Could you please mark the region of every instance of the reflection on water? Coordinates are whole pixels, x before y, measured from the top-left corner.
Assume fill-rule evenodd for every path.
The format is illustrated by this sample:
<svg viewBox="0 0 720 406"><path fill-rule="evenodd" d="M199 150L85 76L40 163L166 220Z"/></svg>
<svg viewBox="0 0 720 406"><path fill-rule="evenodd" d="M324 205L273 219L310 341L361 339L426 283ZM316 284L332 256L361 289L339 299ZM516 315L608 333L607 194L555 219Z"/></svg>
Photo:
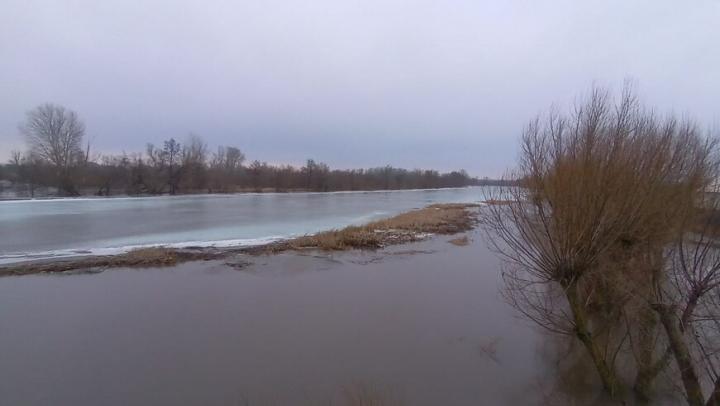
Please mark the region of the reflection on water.
<svg viewBox="0 0 720 406"><path fill-rule="evenodd" d="M87 275L6 277L0 279L0 405L345 405L373 399L379 404L430 405L486 405L602 404L590 370L572 359L565 343L538 333L518 318L499 296L498 263L478 235L471 235L472 245L462 248L447 243L445 238L392 249L397 255L342 253L327 257L293 254L254 258L255 265L239 270L217 262L188 263L176 268L144 270L114 270Z"/></svg>
<svg viewBox="0 0 720 406"><path fill-rule="evenodd" d="M540 338L537 347L537 356L542 366L543 373L538 375L535 386L537 395L543 405L593 405L598 406L635 404L635 398L631 388L621 388L621 393L617 395L616 399L612 399L604 392L599 384L596 370L586 353L585 349L573 337L543 332L538 332ZM678 394L683 393L671 381L669 376L661 375L657 381L652 405L676 405L682 403L682 399ZM617 362L618 372L625 382L633 382L635 372L630 359L624 359L620 353Z"/></svg>

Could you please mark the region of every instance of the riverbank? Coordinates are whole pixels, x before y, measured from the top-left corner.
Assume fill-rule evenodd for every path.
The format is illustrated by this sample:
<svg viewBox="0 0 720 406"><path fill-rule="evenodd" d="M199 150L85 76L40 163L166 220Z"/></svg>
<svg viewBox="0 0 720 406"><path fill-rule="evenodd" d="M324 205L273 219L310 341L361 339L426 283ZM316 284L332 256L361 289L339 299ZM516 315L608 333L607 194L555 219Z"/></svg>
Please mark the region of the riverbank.
<svg viewBox="0 0 720 406"><path fill-rule="evenodd" d="M398 189L372 189L319 191L304 189L280 190L272 188L265 188L260 190L254 189L247 189L230 192L198 192L170 194L141 194L137 195L119 194L109 196L92 194L82 194L75 196L37 195L35 197L25 196L19 196L9 197L9 194L0 195L0 202L46 201L71 200L102 200L135 199L174 198L201 197L223 196L246 195L286 195L319 194L339 194L403 192L435 191L463 189L476 187L489 186L487 185L469 185L458 187L418 188Z"/></svg>
<svg viewBox="0 0 720 406"><path fill-rule="evenodd" d="M311 235L277 241L260 245L240 247L197 247L175 248L161 246L137 249L117 255L83 256L64 259L45 260L0 266L0 276L23 275L42 273L61 273L123 267L150 267L173 266L184 262L206 260L219 260L246 255L258 255L301 250L318 250L333 251L353 249L377 249L389 246L422 240L434 234L449 235L471 230L477 224L478 204L435 204L385 219L368 223L361 226L352 226L337 230L330 230ZM235 267L242 263L235 261Z"/></svg>

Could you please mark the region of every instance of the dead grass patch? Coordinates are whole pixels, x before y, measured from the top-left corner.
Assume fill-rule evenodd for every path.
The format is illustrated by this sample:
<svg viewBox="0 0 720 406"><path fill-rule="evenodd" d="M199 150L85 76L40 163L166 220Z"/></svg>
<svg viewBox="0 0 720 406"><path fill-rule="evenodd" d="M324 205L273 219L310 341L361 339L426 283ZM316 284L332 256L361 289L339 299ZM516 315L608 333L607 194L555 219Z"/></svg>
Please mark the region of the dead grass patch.
<svg viewBox="0 0 720 406"><path fill-rule="evenodd" d="M485 204L490 205L508 205L512 202L508 200L489 199L482 202Z"/></svg>
<svg viewBox="0 0 720 406"><path fill-rule="evenodd" d="M469 245L470 239L466 236L462 236L464 237L455 238L448 241L448 243L452 244L456 246L465 246Z"/></svg>
<svg viewBox="0 0 720 406"><path fill-rule="evenodd" d="M56 273L97 268L138 267L149 267L172 266L182 262L194 260L207 260L220 257L220 253L206 250L184 250L162 247L153 247L133 250L123 254L108 256L97 256L49 262L28 263L0 269L0 276L45 273Z"/></svg>
<svg viewBox="0 0 720 406"><path fill-rule="evenodd" d="M416 241L424 238L430 234L452 234L467 231L473 228L477 221L477 214L469 209L478 205L466 204L435 204L425 208L411 211L390 218L372 222L362 226L352 226L337 230L332 230L294 239L288 242L291 247L296 249L309 248L328 250L342 250L354 248L365 249L380 248L384 246Z"/></svg>

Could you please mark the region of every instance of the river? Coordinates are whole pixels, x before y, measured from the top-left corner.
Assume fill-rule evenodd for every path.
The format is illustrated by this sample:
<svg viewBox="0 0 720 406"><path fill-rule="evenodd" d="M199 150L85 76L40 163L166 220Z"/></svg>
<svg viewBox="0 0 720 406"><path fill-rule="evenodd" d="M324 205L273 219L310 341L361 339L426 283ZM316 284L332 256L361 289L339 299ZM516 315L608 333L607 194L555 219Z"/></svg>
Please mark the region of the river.
<svg viewBox="0 0 720 406"><path fill-rule="evenodd" d="M475 231L468 247L449 245L447 236L377 252L349 252L330 255L290 253L249 258L254 264L239 270L216 261L188 263L172 268L142 269L112 269L101 273L68 275L36 275L0 278L0 405L155 405L162 406L309 405L484 405L598 404L598 390L592 368L572 366L572 381L559 381L557 371L558 354L566 352L566 346L543 335L518 318L500 296L499 263Z"/></svg>
<svg viewBox="0 0 720 406"><path fill-rule="evenodd" d="M123 252L133 248L156 245L187 246L204 246L251 245L365 222L434 203L453 202L475 202L483 199L483 188L363 192L235 194L229 195L203 195L127 198L86 198L47 200L0 201L0 265L29 260L93 254L109 254Z"/></svg>
<svg viewBox="0 0 720 406"><path fill-rule="evenodd" d="M450 245L450 235L376 251L323 252L294 252L265 256L241 255L221 261L190 262L174 267L143 269L112 269L93 273L11 276L0 278L0 405L109 405L187 406L284 405L390 406L407 405L619 405L604 398L595 372L584 355L563 338L545 334L524 320L502 299L501 265L477 229L467 233L469 246ZM257 241L357 223L437 202L471 202L483 199L481 188L448 190L369 193L205 196L135 199L36 201L1 203L0 222L3 233L0 249L7 260L69 254L68 250L96 252L146 244L218 244ZM678 404L670 384L657 385L670 391L656 404Z"/></svg>

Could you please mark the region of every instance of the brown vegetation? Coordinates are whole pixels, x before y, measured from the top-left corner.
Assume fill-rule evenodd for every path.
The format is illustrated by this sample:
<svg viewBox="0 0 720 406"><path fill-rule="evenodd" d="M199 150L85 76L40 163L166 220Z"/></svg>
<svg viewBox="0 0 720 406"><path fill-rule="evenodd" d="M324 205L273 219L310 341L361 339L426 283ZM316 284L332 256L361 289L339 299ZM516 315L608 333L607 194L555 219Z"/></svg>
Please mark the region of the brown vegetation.
<svg viewBox="0 0 720 406"><path fill-rule="evenodd" d="M465 246L469 245L470 239L466 236L462 236L464 237L461 237L449 240L448 242L456 246Z"/></svg>
<svg viewBox="0 0 720 406"><path fill-rule="evenodd" d="M299 237L288 242L292 248L316 248L326 250L342 250L350 248L378 248L389 245L415 241L424 237L428 234L453 234L469 230L475 225L476 212L467 209L477 205L461 204L435 204L422 209L411 211L388 219L372 222L362 226L352 226L339 230L332 230L309 236Z"/></svg>
<svg viewBox="0 0 720 406"><path fill-rule="evenodd" d="M554 111L544 120L534 119L523 133L521 165L515 178L523 187L503 189L487 199L506 203L488 205L482 220L492 244L505 260L504 278L506 299L524 315L549 331L577 339L596 368L599 379L608 394L616 395L623 386L617 369L619 355L631 362L637 375L633 386L641 402L652 396L652 383L674 358L689 405L715 404L714 398L703 395L702 386L720 387L717 351L719 308L710 298L718 297L720 282L720 256L709 238L697 240L698 208L718 173L718 159L715 141L702 135L694 123L669 117L662 119L642 108L631 91L626 90L617 104L613 104L607 91L595 88L586 101L564 115Z"/></svg>
<svg viewBox="0 0 720 406"><path fill-rule="evenodd" d="M142 267L150 267L171 266L186 261L215 259L221 257L220 253L206 250L185 250L161 247L145 248L133 250L123 254L102 256L94 256L47 262L43 261L0 267L0 276L19 275L42 273L59 273L78 270L85 270L97 268Z"/></svg>
<svg viewBox="0 0 720 406"><path fill-rule="evenodd" d="M491 198L484 201L483 202L484 204L489 205L506 205L511 203L511 201L509 200L504 200Z"/></svg>

